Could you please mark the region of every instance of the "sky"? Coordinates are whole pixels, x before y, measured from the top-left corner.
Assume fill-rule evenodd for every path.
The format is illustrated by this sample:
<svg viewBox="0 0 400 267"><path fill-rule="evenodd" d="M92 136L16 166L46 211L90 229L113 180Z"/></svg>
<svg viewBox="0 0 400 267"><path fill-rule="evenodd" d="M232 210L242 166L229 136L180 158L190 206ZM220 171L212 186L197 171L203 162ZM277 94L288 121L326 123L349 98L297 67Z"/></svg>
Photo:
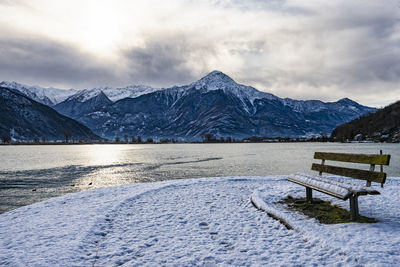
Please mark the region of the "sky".
<svg viewBox="0 0 400 267"><path fill-rule="evenodd" d="M214 70L222 71L238 82L278 96L304 100L313 99L332 101L347 97L365 105L381 107L400 100L400 0L340 0L334 1L318 0L245 0L206 0L202 1L186 0L129 0L0 0L0 80L15 81L26 84L67 89L72 88L81 89L106 86L119 87L135 84L142 84L158 87L189 84Z"/></svg>

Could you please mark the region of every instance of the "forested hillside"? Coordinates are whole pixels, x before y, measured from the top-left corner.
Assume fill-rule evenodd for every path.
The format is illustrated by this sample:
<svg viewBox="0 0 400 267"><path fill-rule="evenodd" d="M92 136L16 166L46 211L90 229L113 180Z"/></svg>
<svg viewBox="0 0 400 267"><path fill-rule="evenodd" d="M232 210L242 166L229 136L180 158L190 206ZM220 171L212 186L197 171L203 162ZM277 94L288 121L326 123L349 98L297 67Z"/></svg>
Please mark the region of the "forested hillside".
<svg viewBox="0 0 400 267"><path fill-rule="evenodd" d="M377 141L400 142L400 101L397 102L377 111L378 112L361 117L350 122L339 126L332 132L331 136L334 140L339 141L356 140L360 141L364 140Z"/></svg>

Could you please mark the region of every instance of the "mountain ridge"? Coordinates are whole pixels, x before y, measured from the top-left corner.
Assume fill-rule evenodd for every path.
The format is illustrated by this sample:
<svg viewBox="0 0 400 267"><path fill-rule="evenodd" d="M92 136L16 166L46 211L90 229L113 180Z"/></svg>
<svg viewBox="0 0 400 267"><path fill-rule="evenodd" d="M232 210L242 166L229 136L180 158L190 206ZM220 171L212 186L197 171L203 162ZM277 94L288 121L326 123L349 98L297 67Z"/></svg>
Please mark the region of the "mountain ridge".
<svg viewBox="0 0 400 267"><path fill-rule="evenodd" d="M35 139L54 140L66 140L70 139L79 140L101 140L90 129L78 122L70 118L60 114L50 107L33 100L21 93L17 93L7 88L0 87L0 135L2 139L9 139L13 141L31 141Z"/></svg>
<svg viewBox="0 0 400 267"><path fill-rule="evenodd" d="M13 82L5 81L0 82L0 86L16 91L18 91L36 101L46 105L53 106L58 104L66 100L71 97L85 97L87 100L92 97L96 95L101 91L106 94L108 98L114 102L127 97L135 97L148 93L160 90L160 88L154 88L149 86L143 85L131 85L124 87L119 87L115 88L109 87L97 87L90 89L60 89L51 87L47 88L38 86L34 86L26 85L12 81Z"/></svg>
<svg viewBox="0 0 400 267"><path fill-rule="evenodd" d="M90 97L88 97L88 91L84 90L78 93L71 96L54 106L52 107L59 113L74 119L78 118L84 114L93 112L105 106L113 103L105 94L103 91L96 92L96 95L91 92L89 93Z"/></svg>
<svg viewBox="0 0 400 267"><path fill-rule="evenodd" d="M45 88L45 87L25 85L14 81L11 82L7 81L0 82L0 86L17 91L40 103L50 106L54 105L64 100L69 96L76 93L78 91L74 89L69 89L67 90L50 87L51 88Z"/></svg>

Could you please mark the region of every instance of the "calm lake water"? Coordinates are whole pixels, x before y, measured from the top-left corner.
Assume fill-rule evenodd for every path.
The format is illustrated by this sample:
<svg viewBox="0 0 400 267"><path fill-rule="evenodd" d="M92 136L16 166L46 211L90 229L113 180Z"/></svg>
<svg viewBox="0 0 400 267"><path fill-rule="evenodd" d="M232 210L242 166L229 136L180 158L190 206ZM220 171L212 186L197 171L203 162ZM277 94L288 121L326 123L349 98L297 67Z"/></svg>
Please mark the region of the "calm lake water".
<svg viewBox="0 0 400 267"><path fill-rule="evenodd" d="M16 146L0 146L0 213L19 207L68 193L108 186L135 183L187 178L230 176L254 176L281 175L299 172L310 172L314 151L323 151L357 153L378 153L381 148L385 154L392 154L390 166L384 168L390 177L400 177L400 144L360 144L316 143L266 143L264 144L198 144L94 145Z"/></svg>

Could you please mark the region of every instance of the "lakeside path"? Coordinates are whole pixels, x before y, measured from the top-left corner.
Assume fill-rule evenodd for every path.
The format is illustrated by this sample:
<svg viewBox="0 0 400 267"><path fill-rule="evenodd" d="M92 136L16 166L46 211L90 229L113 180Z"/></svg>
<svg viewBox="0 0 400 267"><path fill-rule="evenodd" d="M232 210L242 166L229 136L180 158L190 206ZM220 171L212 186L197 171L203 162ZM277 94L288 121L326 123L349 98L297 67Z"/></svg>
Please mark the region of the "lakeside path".
<svg viewBox="0 0 400 267"><path fill-rule="evenodd" d="M253 207L249 198L255 191L259 197L268 198L268 189L274 188L274 195L301 194L304 190L290 184L282 177L228 177L167 181L97 189L63 196L17 209L0 215L0 266L28 265L56 266L175 265L187 266L194 265L235 265L239 266L258 265L357 265L379 265L378 255L375 262L363 262L364 255L341 248L315 236L310 239L310 233L297 230L288 230L279 222ZM384 261L386 265L396 264L399 257L396 247L399 237L399 229L392 225L391 229L396 228L394 239L389 242L376 237L381 249L394 256ZM324 231L323 227L313 220L306 220L306 225L315 224L317 231ZM363 227L364 230L370 228L379 229L380 223ZM297 220L297 226L303 223L295 216L289 220ZM346 224L359 229L360 224ZM360 207L361 212L365 211L365 207ZM361 197L360 204L364 203Z"/></svg>

